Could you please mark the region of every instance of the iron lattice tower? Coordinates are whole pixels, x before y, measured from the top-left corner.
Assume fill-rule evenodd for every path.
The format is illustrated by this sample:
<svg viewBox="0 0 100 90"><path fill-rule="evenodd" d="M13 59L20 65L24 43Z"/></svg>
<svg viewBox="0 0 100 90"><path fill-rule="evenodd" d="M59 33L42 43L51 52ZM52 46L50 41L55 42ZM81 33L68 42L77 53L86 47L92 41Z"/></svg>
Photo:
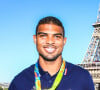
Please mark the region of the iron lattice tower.
<svg viewBox="0 0 100 90"><path fill-rule="evenodd" d="M94 84L95 86L95 90L100 90L100 6L99 8L98 15L97 16L97 20L92 26L94 27L94 31L92 35L92 38L89 44L87 51L83 60L81 64L78 64L89 71L93 79Z"/></svg>
<svg viewBox="0 0 100 90"><path fill-rule="evenodd" d="M84 58L82 62L83 63L87 63L100 62L100 7L99 9L96 23L94 25L93 23L94 30L91 41L90 42L88 49Z"/></svg>

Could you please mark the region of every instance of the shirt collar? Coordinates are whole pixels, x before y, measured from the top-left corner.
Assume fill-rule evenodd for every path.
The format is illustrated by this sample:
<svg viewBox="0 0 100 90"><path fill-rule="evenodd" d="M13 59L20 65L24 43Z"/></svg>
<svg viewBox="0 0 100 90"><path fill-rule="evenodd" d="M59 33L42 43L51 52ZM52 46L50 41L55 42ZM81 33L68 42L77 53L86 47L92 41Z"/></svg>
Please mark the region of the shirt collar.
<svg viewBox="0 0 100 90"><path fill-rule="evenodd" d="M47 73L49 72L44 71L40 65L39 63L39 59L38 61L38 67L40 75L41 76L42 76Z"/></svg>
<svg viewBox="0 0 100 90"><path fill-rule="evenodd" d="M48 72L43 70L39 63L39 59L38 61L38 67L40 75L41 76L42 76L48 73L51 77L52 77ZM59 71L54 75L52 76L56 76ZM63 62L63 59L62 60ZM60 69L59 68L59 70L60 70Z"/></svg>

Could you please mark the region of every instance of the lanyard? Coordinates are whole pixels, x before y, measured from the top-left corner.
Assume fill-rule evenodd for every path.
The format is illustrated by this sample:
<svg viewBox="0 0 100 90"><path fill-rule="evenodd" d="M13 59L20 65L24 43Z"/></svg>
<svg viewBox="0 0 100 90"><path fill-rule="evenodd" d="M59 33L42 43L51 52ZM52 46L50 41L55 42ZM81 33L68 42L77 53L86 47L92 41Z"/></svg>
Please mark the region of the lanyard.
<svg viewBox="0 0 100 90"><path fill-rule="evenodd" d="M62 78L65 68L65 61L63 59L63 62L59 71L53 84L51 88L47 90L55 90L56 88L59 84ZM35 73L35 82L36 90L41 90L41 85L39 72L38 67L38 63L36 63L35 66L34 75Z"/></svg>

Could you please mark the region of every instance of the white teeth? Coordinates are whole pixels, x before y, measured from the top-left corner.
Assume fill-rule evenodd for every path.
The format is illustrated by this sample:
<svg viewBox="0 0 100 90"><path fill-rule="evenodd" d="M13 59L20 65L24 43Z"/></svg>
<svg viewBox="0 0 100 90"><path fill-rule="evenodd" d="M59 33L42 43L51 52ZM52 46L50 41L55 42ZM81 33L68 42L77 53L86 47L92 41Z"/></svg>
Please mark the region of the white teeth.
<svg viewBox="0 0 100 90"><path fill-rule="evenodd" d="M50 52L54 52L55 48L54 48L48 47L50 48L45 48L46 51L52 53Z"/></svg>

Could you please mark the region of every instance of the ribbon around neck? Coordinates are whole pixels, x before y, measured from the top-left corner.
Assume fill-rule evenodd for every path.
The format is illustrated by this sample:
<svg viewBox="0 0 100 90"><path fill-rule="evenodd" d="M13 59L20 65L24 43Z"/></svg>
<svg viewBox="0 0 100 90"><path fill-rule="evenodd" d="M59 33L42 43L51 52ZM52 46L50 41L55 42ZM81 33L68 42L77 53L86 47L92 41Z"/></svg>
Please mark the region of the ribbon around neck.
<svg viewBox="0 0 100 90"><path fill-rule="evenodd" d="M44 89L47 90L55 90L60 83L62 79L65 68L65 60L63 60L61 67L57 75L51 88L49 89ZM35 84L36 90L42 90L41 87L40 76L38 68L38 63L36 63L35 66L34 75L35 73Z"/></svg>

